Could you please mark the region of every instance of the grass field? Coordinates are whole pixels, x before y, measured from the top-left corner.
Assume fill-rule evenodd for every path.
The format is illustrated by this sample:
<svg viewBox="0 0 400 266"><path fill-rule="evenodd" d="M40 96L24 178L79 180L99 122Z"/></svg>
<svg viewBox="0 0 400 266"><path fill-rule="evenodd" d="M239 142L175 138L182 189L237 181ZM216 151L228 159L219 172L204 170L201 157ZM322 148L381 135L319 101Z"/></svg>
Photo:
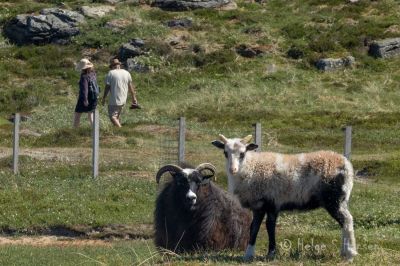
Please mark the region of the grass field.
<svg viewBox="0 0 400 266"><path fill-rule="evenodd" d="M22 167L20 175L13 178L8 167L9 159L3 160L1 173L1 226L4 233L9 234L9 238L16 239L28 234L35 238L57 226L77 232L114 224L122 224L129 228L114 233L92 235L91 239L105 239L104 245L75 245L73 240L62 242L63 238L46 245L41 245L39 240L36 245L1 245L0 250L1 264L18 265L51 265L102 264L113 265L170 263L174 265L197 265L241 264L241 251L230 251L180 255L157 252L152 244L152 213L157 189L150 169L140 169L136 163L128 164L129 160L136 161L139 154L120 158L120 164L107 163L108 167L101 169L101 176L94 181L90 176L90 167L74 162L75 158L71 155L68 167L53 160L41 160L22 157ZM374 178L359 180L355 182L351 203L351 210L354 216L358 248L360 255L353 261L357 265L391 265L398 264L400 257L400 216L398 210L400 189L395 185L399 183L388 172L383 175L377 174ZM340 231L336 223L322 209L311 213L285 213L280 216L277 229L279 254L274 264L282 265L313 264L331 264L342 263L338 256L340 240ZM265 263L263 256L266 251L266 232L262 229L258 240L256 264ZM225 181L222 177L218 182L225 187ZM377 167L376 173L384 170ZM119 239L127 236L129 240ZM142 225L149 225L143 229ZM82 236L77 240L86 238Z"/></svg>
<svg viewBox="0 0 400 266"><path fill-rule="evenodd" d="M0 35L0 190L0 265L223 265L241 264L242 250L179 255L155 250L152 240L152 226L154 203L158 189L154 179L155 172L162 163L175 160L163 146L171 141L175 145L178 116L187 118L186 159L194 164L209 161L218 167L218 184L227 187L223 155L209 143L220 133L230 137L241 137L253 133L252 123L262 122L262 149L280 152L302 152L328 148L343 153L343 126L353 125L353 146L352 161L356 170L363 170L367 173L355 181L350 208L354 217L359 256L354 259L354 265L400 265L400 178L400 136L400 58L378 59L368 56L364 43L373 40L400 36L400 4L395 0L373 1L361 0L353 4L343 1L295 0L273 0L260 3L240 0L236 11L199 10L180 12L165 12L144 4L124 3L117 5L115 11L102 18L88 20L81 28L81 34L73 38L69 45L15 46ZM124 111L122 129L113 128L108 121L105 107L101 107L100 177L91 179L91 131L84 116L81 129L71 129L79 75L74 69L74 62L85 56L93 60L102 88L109 58L117 54L121 44L135 37L144 39L151 55L139 59L154 70L149 73L132 73L143 110ZM260 230L254 265L320 265L345 264L339 257L340 231L337 224L322 209L309 213L285 213L278 219L277 238L279 252L275 262L265 262L267 239L265 229ZM58 0L0 1L0 25L4 26L14 15L60 4ZM32 118L21 124L21 145L20 174L14 176L11 171L12 124L6 120L15 111L27 112ZM357 62L354 67L327 73L318 72L314 66L316 60L325 57L338 57L353 55ZM241 44L264 47L266 54L250 59L239 56L234 50ZM188 29L172 29L163 25L166 20L191 16L194 25ZM129 25L117 33L103 26L113 19L127 20ZM100 5L103 1L72 0L63 2L71 10L83 5ZM288 58L287 53L290 48L301 50L304 56L299 59ZM171 38L180 39L180 50L170 44ZM48 243L41 240L44 234L54 238ZM20 244L26 236L30 244Z"/></svg>

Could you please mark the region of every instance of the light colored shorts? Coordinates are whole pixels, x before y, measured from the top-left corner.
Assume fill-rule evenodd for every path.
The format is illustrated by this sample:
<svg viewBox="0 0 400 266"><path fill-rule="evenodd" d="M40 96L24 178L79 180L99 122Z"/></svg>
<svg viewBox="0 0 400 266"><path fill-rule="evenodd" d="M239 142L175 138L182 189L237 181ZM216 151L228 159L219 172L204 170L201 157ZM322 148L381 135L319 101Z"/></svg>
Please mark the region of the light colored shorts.
<svg viewBox="0 0 400 266"><path fill-rule="evenodd" d="M122 111L124 105L108 105L108 110L109 118L112 119L114 117L118 119L119 118Z"/></svg>

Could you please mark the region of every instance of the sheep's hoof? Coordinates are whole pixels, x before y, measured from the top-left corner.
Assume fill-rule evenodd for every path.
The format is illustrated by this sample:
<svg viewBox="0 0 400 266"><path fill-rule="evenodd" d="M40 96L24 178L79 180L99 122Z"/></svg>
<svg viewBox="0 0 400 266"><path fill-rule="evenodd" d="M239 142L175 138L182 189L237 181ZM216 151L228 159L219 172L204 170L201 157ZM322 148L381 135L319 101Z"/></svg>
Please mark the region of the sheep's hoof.
<svg viewBox="0 0 400 266"><path fill-rule="evenodd" d="M274 250L270 251L269 251L267 255L267 260L274 260L276 255L276 251Z"/></svg>
<svg viewBox="0 0 400 266"><path fill-rule="evenodd" d="M276 251L274 250L270 250L267 255L266 259L269 261L274 260L276 255Z"/></svg>
<svg viewBox="0 0 400 266"><path fill-rule="evenodd" d="M254 257L253 255L247 255L247 254L243 256L242 259L244 262L249 262L253 261Z"/></svg>
<svg viewBox="0 0 400 266"><path fill-rule="evenodd" d="M341 256L344 257L342 258L348 262L352 262L354 257L359 254L356 252L358 251L351 249L347 249L349 250L343 251L341 252Z"/></svg>

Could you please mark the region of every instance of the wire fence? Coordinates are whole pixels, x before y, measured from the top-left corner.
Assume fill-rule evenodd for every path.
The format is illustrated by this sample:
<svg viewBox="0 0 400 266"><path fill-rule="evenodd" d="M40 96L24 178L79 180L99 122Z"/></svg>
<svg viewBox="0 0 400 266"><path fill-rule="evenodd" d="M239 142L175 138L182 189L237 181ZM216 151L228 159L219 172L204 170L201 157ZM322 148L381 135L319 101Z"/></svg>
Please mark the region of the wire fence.
<svg viewBox="0 0 400 266"><path fill-rule="evenodd" d="M263 128L261 123L250 124L246 127L236 128L230 128L227 126L223 126L216 128L205 127L201 123L192 121L187 122L183 116L169 125L170 130L159 135L158 142L153 144L158 145L158 166L160 167L166 164L176 164L183 161L192 162L204 162L219 158L215 149L210 143L217 138L220 133L230 138L235 137L242 138L248 135L252 135L255 143L259 145L258 152L262 151L266 151L288 153L297 153L306 152L319 149L332 150L344 154L347 158L351 158L352 138L352 127L332 129L319 129L307 130L296 128L285 128L281 129L267 128ZM99 115L97 110L92 129L92 173L93 177L97 177L99 173ZM13 157L13 170L14 174L18 174L19 141L19 133L20 115L16 114L14 120Z"/></svg>

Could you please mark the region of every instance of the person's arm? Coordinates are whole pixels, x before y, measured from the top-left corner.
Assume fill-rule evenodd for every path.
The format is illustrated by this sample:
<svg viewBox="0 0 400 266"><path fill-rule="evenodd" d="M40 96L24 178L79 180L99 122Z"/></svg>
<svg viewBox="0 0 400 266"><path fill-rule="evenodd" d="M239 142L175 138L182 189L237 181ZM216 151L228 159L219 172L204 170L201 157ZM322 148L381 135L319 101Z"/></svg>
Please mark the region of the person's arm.
<svg viewBox="0 0 400 266"><path fill-rule="evenodd" d="M102 100L102 105L106 104L105 103L106 98L110 90L110 85L106 84L104 91L103 97Z"/></svg>
<svg viewBox="0 0 400 266"><path fill-rule="evenodd" d="M129 82L128 86L129 88L129 90L132 96L132 104L137 104L137 101L135 88L133 84L131 83L133 82Z"/></svg>
<svg viewBox="0 0 400 266"><path fill-rule="evenodd" d="M86 77L85 76L82 80L83 103L86 108L89 104L88 99L88 78Z"/></svg>

